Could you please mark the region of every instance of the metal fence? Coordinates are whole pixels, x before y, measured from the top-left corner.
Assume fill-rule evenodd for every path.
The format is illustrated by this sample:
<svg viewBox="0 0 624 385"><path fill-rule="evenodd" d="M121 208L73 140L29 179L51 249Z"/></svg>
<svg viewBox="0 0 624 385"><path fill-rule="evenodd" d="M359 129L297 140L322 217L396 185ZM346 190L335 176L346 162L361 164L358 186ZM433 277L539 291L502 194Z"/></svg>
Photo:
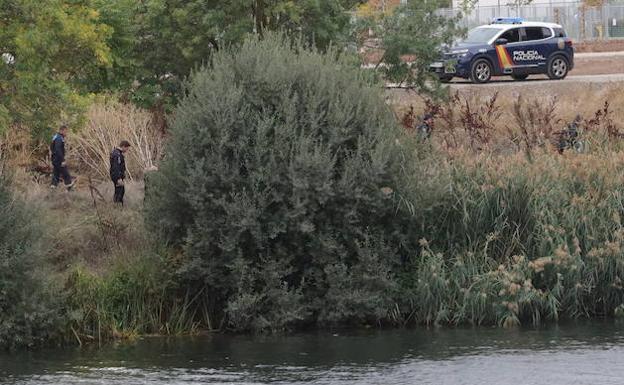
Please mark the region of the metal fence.
<svg viewBox="0 0 624 385"><path fill-rule="evenodd" d="M606 4L602 6L594 7L584 6L580 3L554 3L550 4L534 4L522 6L510 6L506 5L496 6L486 6L476 7L468 13L462 12L463 16L461 23L464 27L470 28L489 23L494 17L521 17L529 21L536 21L553 22L562 25L570 37L577 40L624 38L624 4ZM443 13L449 16L457 15L460 11L456 9L443 9Z"/></svg>

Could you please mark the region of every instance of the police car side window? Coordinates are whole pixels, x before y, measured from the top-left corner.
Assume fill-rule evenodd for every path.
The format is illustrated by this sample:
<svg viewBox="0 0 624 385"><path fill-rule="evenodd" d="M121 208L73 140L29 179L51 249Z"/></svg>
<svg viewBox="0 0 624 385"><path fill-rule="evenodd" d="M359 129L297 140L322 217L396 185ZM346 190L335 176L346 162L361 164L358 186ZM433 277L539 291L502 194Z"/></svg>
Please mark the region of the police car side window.
<svg viewBox="0 0 624 385"><path fill-rule="evenodd" d="M511 29L503 33L500 37L505 39L510 43L519 42L520 40L519 28L514 28L516 29Z"/></svg>
<svg viewBox="0 0 624 385"><path fill-rule="evenodd" d="M554 29L555 35L555 37L562 38L566 37L566 35L565 31L561 28L556 28Z"/></svg>
<svg viewBox="0 0 624 385"><path fill-rule="evenodd" d="M543 39L546 37L544 35L541 27L528 27L525 29L526 35L526 41L539 40ZM551 34L549 33L548 33L547 37Z"/></svg>
<svg viewBox="0 0 624 385"><path fill-rule="evenodd" d="M550 29L545 27L542 27L542 30L543 38L550 38L552 37L552 33Z"/></svg>

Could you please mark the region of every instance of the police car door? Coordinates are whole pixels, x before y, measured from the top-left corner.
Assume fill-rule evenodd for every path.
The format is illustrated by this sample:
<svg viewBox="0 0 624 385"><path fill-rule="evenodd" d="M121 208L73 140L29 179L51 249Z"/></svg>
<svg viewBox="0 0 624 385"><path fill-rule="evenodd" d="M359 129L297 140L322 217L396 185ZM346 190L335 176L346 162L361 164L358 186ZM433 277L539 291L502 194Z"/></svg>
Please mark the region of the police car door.
<svg viewBox="0 0 624 385"><path fill-rule="evenodd" d="M509 29L498 37L507 40L507 44L503 45L496 45L496 53L501 74L511 74L515 65L511 54L513 50L517 48L519 44L522 44L520 36L521 28L519 27Z"/></svg>
<svg viewBox="0 0 624 385"><path fill-rule="evenodd" d="M521 39L521 43L517 45L511 53L512 58L518 70L525 69L521 72L534 72L538 69L546 67L547 49L548 51L547 41L550 36L550 29L537 26L526 26L520 31Z"/></svg>

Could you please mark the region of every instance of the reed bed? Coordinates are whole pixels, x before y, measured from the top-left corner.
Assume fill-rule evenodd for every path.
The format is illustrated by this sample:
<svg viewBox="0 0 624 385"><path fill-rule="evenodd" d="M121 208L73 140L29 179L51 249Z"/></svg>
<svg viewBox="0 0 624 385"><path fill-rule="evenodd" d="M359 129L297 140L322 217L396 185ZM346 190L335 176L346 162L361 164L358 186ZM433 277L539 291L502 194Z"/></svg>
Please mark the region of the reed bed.
<svg viewBox="0 0 624 385"><path fill-rule="evenodd" d="M559 119L554 105L517 99L512 113L517 119L505 122L511 130L498 130L499 108L496 94L477 108L473 108L469 98L455 95L452 107L427 105L443 121L437 125L432 140L422 144L420 161L427 178L426 189L435 194L417 214L422 217L421 250L398 275L400 283L395 307L389 312L389 320L399 324L463 324L512 326L586 317L616 317L624 315L624 153L621 134L608 102L581 122L581 138L592 144L583 154L567 148L561 155L553 144Z"/></svg>

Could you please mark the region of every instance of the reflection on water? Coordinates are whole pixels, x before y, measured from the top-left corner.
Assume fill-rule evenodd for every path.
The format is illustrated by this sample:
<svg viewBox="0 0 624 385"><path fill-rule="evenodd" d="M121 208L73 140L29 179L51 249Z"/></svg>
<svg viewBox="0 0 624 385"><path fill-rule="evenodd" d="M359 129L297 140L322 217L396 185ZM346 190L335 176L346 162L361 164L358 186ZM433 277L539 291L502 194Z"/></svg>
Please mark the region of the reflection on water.
<svg viewBox="0 0 624 385"><path fill-rule="evenodd" d="M325 333L262 337L217 335L197 338L150 338L98 348L54 350L0 356L0 384L85 384L122 385L147 384L154 385L187 384L445 384L453 385L492 384L502 385L537 384L565 385L574 384L624 384L624 338L619 324L592 321L592 323L535 329L512 330L494 329L437 329L394 330L331 334Z"/></svg>

